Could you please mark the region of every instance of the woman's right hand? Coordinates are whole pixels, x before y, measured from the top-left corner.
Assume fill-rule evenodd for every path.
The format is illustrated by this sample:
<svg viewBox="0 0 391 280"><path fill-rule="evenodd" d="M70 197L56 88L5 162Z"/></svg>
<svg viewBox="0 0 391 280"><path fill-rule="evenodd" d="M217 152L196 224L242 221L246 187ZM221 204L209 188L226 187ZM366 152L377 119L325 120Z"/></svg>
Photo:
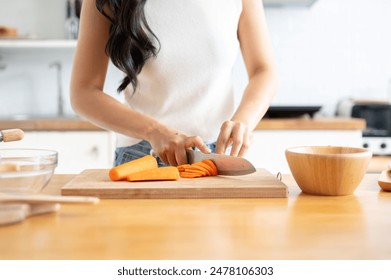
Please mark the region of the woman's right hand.
<svg viewBox="0 0 391 280"><path fill-rule="evenodd" d="M186 150L190 149L194 147L198 148L201 152L205 153L209 153L211 152L207 145L203 141L200 136L188 136L182 133L175 131L167 131L164 133L158 132L152 133L152 135L147 139L150 143L154 152L154 155L158 156L163 162L172 166L176 166L187 163L187 159Z"/></svg>

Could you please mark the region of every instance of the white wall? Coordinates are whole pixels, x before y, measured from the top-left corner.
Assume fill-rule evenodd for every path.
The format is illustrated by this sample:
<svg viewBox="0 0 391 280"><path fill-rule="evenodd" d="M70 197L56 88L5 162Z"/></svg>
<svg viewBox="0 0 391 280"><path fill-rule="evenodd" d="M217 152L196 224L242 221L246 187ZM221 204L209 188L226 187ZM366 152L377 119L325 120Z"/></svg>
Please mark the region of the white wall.
<svg viewBox="0 0 391 280"><path fill-rule="evenodd" d="M334 113L335 106L338 100L345 97L386 99L387 95L387 87L388 81L391 77L391 0L319 0L309 9L267 9L266 13L279 70L280 82L278 94L274 100L274 104L321 104L325 106L325 111L330 114Z"/></svg>
<svg viewBox="0 0 391 280"><path fill-rule="evenodd" d="M0 0L0 25L9 25L17 28L20 35L23 36L52 39L65 38L65 33L64 22L66 15L65 11L66 9L66 0Z"/></svg>
<svg viewBox="0 0 391 280"><path fill-rule="evenodd" d="M387 99L387 84L391 76L391 0L319 0L310 8L267 8L266 14L279 71L280 88L272 104L279 105L324 105L324 114L333 115L337 101L346 97ZM28 52L2 53L0 48L0 63L7 64L7 69L0 72L0 117L23 113L43 114L52 114L56 112L56 82L54 70L47 66L54 61L61 61L63 65L63 93L67 94L73 51L67 50L47 52L32 51ZM40 38L64 38L65 0L0 0L0 23L17 27L22 35L34 36ZM236 70L236 92L241 93L247 79L243 65L239 59ZM118 72L111 69L106 89L114 95L116 86L121 78ZM67 99L66 113L73 113Z"/></svg>

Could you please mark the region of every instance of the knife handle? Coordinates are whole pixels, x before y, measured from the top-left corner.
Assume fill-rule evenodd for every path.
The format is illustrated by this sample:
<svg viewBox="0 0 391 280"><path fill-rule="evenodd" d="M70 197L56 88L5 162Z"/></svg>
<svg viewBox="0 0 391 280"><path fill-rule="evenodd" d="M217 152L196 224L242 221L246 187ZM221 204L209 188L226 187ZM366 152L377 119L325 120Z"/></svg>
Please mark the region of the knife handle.
<svg viewBox="0 0 391 280"><path fill-rule="evenodd" d="M20 129L8 129L4 130L1 130L0 133L0 142L6 142L17 141L23 139L24 135L24 132Z"/></svg>

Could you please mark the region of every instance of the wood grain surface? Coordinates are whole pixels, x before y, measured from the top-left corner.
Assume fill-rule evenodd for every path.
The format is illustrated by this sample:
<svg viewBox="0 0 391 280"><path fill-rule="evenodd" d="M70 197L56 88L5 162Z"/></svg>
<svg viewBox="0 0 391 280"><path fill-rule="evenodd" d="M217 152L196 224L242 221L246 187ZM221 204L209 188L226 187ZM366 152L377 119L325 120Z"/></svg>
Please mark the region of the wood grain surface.
<svg viewBox="0 0 391 280"><path fill-rule="evenodd" d="M329 260L354 259L369 260L378 259L391 260L390 222L391 204L391 192L383 192L377 184L378 174L367 174L353 195L336 197L306 195L301 192L290 175L283 175L283 181L289 188L289 198L216 199L106 199L95 205L63 205L58 213L31 217L18 224L0 227L0 259L16 259L20 260L39 259L63 259L164 260L195 260L270 259L274 260L299 259L314 259ZM55 175L44 192L48 194L59 194L62 186L71 180L75 175Z"/></svg>
<svg viewBox="0 0 391 280"><path fill-rule="evenodd" d="M242 176L215 176L187 179L182 178L177 181L159 181L143 182L111 181L108 176L108 170L104 169L98 169L96 170L86 170L76 176L62 188L62 195L80 195L97 196L101 198L132 198L143 199L147 198L154 199L185 198L251 198L274 197L287 197L288 193L288 189L286 185L276 178L277 177L264 169L259 169L254 173Z"/></svg>
<svg viewBox="0 0 391 280"><path fill-rule="evenodd" d="M391 192L383 192L377 184L378 174L367 174L354 194L349 196L334 197L306 195L301 192L290 175L283 175L283 181L289 188L289 198L218 199L104 199L97 205L63 205L58 213L31 217L18 224L0 227L0 259L116 259L167 260L262 259L364 259L391 259L390 218L387 213L391 213ZM45 191L49 194L59 194L61 187L72 179L75 175L55 175Z"/></svg>

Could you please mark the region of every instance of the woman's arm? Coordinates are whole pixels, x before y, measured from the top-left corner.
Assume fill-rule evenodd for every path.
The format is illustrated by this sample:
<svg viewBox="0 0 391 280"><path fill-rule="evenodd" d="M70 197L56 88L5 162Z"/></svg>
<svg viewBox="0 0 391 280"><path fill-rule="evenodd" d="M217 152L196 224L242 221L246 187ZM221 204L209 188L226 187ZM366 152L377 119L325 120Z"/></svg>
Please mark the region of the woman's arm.
<svg viewBox="0 0 391 280"><path fill-rule="evenodd" d="M248 149L252 141L252 132L266 112L275 93L277 76L267 29L266 24L262 1L256 0L242 0L243 7L239 22L238 33L243 59L248 73L249 81L238 108L230 121L223 122L216 146L216 153L224 153L228 146L232 144L231 155L236 156L243 156Z"/></svg>
<svg viewBox="0 0 391 280"><path fill-rule="evenodd" d="M146 140L150 142L156 154L165 162L172 165L182 164L187 162L185 149L194 146L205 152L209 151L200 137L194 136L190 137L168 127L164 125L157 120L146 115L133 110L107 94L103 92L104 85L109 59L105 51L105 47L109 36L109 32L110 22L99 12L95 6L95 0L84 0L82 8L79 37L74 60L71 81L71 104L76 113L84 117L93 123L105 129L110 130L129 136Z"/></svg>

